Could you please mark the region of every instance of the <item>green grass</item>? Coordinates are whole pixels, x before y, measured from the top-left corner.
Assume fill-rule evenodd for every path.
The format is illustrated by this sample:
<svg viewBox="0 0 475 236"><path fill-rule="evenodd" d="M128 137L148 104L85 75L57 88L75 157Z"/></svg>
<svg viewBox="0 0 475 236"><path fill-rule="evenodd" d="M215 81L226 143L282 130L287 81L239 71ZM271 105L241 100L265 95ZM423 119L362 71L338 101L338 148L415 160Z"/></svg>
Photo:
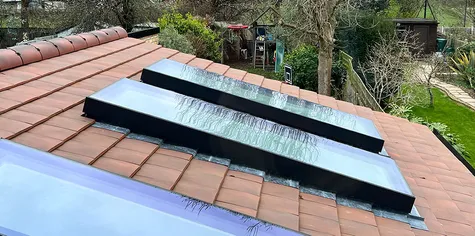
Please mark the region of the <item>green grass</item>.
<svg viewBox="0 0 475 236"><path fill-rule="evenodd" d="M261 68L254 68L252 64L248 63L240 63L238 64L233 64L229 66L234 67L232 68L243 70L248 72L248 73L260 75L264 76L265 78L277 80L283 80L283 78L281 79L279 79L277 75L274 71L264 70Z"/></svg>
<svg viewBox="0 0 475 236"><path fill-rule="evenodd" d="M463 18L462 11L463 13L464 2L460 1L457 3L453 3L449 2L449 4L439 1L435 0L435 1L431 0L430 3L434 12L434 14L439 23L439 26L452 27L463 27ZM432 14L428 8L427 13L427 19L433 19ZM423 18L424 14L424 10L422 8L418 16L419 18ZM471 27L471 23L469 19L467 19L467 27Z"/></svg>
<svg viewBox="0 0 475 236"><path fill-rule="evenodd" d="M434 97L434 107L427 107L415 106L412 111L413 115L423 118L430 122L438 122L446 124L450 130L449 132L456 135L460 138L460 142L465 146L467 152L469 153L470 157L466 158L471 164L471 165L475 167L475 132L471 131L475 128L475 112L467 107L456 102L438 89L433 89Z"/></svg>

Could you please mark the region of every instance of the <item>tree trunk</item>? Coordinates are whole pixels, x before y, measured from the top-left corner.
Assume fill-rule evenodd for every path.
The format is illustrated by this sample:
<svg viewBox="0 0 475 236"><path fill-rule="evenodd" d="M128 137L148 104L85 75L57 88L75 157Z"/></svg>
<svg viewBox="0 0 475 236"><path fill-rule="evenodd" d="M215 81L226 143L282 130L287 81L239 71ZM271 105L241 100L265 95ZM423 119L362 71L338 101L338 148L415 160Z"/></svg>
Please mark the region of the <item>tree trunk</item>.
<svg viewBox="0 0 475 236"><path fill-rule="evenodd" d="M20 41L28 40L29 22L29 18L28 9L30 0L22 0L21 3L21 16L20 14L21 20L21 28L19 38Z"/></svg>
<svg viewBox="0 0 475 236"><path fill-rule="evenodd" d="M319 54L318 59L318 93L324 95L331 96L331 82L332 62L332 58L333 46L329 45L328 44L324 42L320 42Z"/></svg>
<svg viewBox="0 0 475 236"><path fill-rule="evenodd" d="M129 1L131 0L123 0L122 5L123 9L122 14L121 26L128 32L132 31L135 21L134 10L131 2Z"/></svg>
<svg viewBox="0 0 475 236"><path fill-rule="evenodd" d="M429 85L427 89L428 89L429 96L430 100L430 105L428 106L433 107L434 107L434 98L433 93L431 89L430 83L429 81Z"/></svg>

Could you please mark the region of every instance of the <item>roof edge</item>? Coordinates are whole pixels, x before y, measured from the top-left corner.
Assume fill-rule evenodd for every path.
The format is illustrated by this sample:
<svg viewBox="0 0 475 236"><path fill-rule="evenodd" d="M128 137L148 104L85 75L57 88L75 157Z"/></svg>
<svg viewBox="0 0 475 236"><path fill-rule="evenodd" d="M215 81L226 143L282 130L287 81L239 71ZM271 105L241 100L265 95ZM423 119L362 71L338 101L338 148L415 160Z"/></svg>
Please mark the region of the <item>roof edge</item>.
<svg viewBox="0 0 475 236"><path fill-rule="evenodd" d="M46 40L43 40L11 47L4 49L0 49L0 71L3 71L17 67L59 56L99 45L120 39L128 37L128 33L121 27L113 27L111 28L103 29L80 34Z"/></svg>

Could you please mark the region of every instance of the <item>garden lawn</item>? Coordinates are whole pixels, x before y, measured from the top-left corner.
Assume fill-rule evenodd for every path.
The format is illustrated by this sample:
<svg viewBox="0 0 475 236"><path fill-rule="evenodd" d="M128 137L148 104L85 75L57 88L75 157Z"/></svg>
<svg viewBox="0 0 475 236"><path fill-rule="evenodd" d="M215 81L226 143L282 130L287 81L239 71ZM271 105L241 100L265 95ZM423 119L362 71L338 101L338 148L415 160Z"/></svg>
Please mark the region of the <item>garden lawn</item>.
<svg viewBox="0 0 475 236"><path fill-rule="evenodd" d="M475 167L475 112L467 107L454 101L444 93L438 89L433 89L434 97L434 107L414 107L412 110L413 115L423 118L430 122L438 122L446 124L449 129L449 133L455 134L459 137L461 142L465 147L470 156L467 160Z"/></svg>

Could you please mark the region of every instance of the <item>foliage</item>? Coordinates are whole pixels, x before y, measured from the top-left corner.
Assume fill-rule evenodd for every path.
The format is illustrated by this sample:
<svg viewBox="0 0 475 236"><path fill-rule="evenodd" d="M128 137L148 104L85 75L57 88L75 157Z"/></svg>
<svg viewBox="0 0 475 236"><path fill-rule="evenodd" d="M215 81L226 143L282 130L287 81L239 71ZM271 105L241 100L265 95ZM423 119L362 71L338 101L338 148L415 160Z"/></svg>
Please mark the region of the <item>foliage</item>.
<svg viewBox="0 0 475 236"><path fill-rule="evenodd" d="M172 27L168 27L161 29L159 36L159 43L165 47L178 50L184 53L193 54L195 54L195 50L190 42L184 35L180 35L176 29Z"/></svg>
<svg viewBox="0 0 475 236"><path fill-rule="evenodd" d="M161 28L172 27L176 29L179 34L186 36L193 46L196 51L197 56L203 58L209 59L215 61L221 61L221 52L220 48L222 44L222 40L219 39L219 35L211 30L204 19L195 17L188 13L185 15L176 12L172 12L163 14L158 20L159 25Z"/></svg>
<svg viewBox="0 0 475 236"><path fill-rule="evenodd" d="M475 127L475 111L454 101L449 97L438 89L433 88L434 100L434 107L424 106L414 106L411 113L414 117L421 117L429 123L441 123L446 125L451 130L445 131L446 135L445 138L450 141L451 137L450 133L455 134L454 137L459 139L455 143L457 146L462 145L465 147L466 153L464 156L475 168L475 141L475 134L470 127ZM464 151L458 151L463 155Z"/></svg>
<svg viewBox="0 0 475 236"><path fill-rule="evenodd" d="M238 0L177 0L177 6L180 12L187 13L191 13L194 15L202 16L203 17L208 15L219 21L234 21L238 20L241 15L252 9L255 5L254 1Z"/></svg>
<svg viewBox="0 0 475 236"><path fill-rule="evenodd" d="M317 79L316 81L318 66L318 50L315 46L307 45L301 45L291 52L286 54L284 58L284 62L278 74L278 78L284 78L284 72L283 65L287 64L291 66L293 70L293 84L303 89L317 91Z"/></svg>
<svg viewBox="0 0 475 236"><path fill-rule="evenodd" d="M470 52L475 51L475 42L470 42L466 44L457 48L456 55L470 54Z"/></svg>
<svg viewBox="0 0 475 236"><path fill-rule="evenodd" d="M386 10L386 15L390 18L413 18L416 16L422 5L422 1L420 0L389 0L389 6Z"/></svg>
<svg viewBox="0 0 475 236"><path fill-rule="evenodd" d="M469 55L468 55L464 53L454 60L453 58L452 61L454 65L450 67L453 71L457 73L458 75L469 83L471 88L473 88L472 80L475 78L475 52L471 51Z"/></svg>
<svg viewBox="0 0 475 236"><path fill-rule="evenodd" d="M470 158L468 152L465 147L465 145L461 143L461 140L459 136L450 132L450 130L446 124L439 122L430 122L421 117L415 116L412 111L413 107L406 105L401 105L394 103L389 106L390 110L389 114L396 116L407 119L411 122L416 123L422 124L427 126L433 131L434 129L438 131L456 150L466 158Z"/></svg>
<svg viewBox="0 0 475 236"><path fill-rule="evenodd" d="M383 38L386 38L394 34L394 24L383 16L376 14L359 14L360 16L357 21L358 24L348 25L343 21L339 20L340 24L336 32L336 43L338 48L344 51L354 58L354 65L364 64L368 57L371 46L378 42Z"/></svg>
<svg viewBox="0 0 475 236"><path fill-rule="evenodd" d="M61 18L56 18L56 20L66 21L70 22L77 27L78 31L84 31L107 27L111 26L120 25L129 32L131 31L135 24L146 22L151 22L153 19L157 19L160 7L160 0L94 0L64 0L65 7L62 11L63 15Z"/></svg>

